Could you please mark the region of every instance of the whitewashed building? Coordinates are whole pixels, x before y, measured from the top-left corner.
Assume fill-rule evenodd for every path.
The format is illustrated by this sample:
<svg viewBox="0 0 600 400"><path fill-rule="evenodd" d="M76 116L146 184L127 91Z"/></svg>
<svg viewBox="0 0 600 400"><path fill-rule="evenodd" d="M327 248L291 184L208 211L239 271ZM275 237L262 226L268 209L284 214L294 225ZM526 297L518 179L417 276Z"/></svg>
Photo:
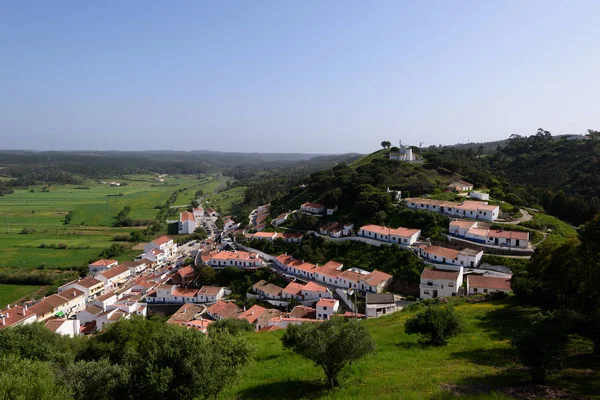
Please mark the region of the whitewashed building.
<svg viewBox="0 0 600 400"><path fill-rule="evenodd" d="M421 234L421 230L417 229L403 228L404 227L395 228L373 225L365 225L360 228L358 235L364 237L387 242L395 243L401 245L408 246L413 244L417 241Z"/></svg>
<svg viewBox="0 0 600 400"><path fill-rule="evenodd" d="M317 203L307 202L303 204L302 204L300 208L302 211L315 214L320 214L324 212L325 210L325 205Z"/></svg>
<svg viewBox="0 0 600 400"><path fill-rule="evenodd" d="M457 270L444 270L441 266L438 268L424 268L421 276L419 288L420 288L420 298L454 297L458 294L463 282L463 267L461 267Z"/></svg>
<svg viewBox="0 0 600 400"><path fill-rule="evenodd" d="M180 212L180 216L178 228L178 234L190 234L194 233L197 227L197 224L193 213L188 211Z"/></svg>

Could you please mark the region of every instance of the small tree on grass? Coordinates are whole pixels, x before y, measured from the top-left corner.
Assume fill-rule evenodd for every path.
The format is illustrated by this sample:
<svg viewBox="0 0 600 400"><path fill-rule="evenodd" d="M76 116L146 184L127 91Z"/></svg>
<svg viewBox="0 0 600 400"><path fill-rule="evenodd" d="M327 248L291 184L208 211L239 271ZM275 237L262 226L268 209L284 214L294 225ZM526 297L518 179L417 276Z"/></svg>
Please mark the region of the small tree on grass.
<svg viewBox="0 0 600 400"><path fill-rule="evenodd" d="M322 323L295 325L289 326L281 340L285 348L293 351L312 361L323 369L326 375L329 386L333 388L339 385L338 375L346 365L361 358L374 351L375 343L363 324L358 321L346 321L342 318L335 317Z"/></svg>
<svg viewBox="0 0 600 400"><path fill-rule="evenodd" d="M511 343L517 350L519 358L527 369L533 383L541 384L546 381L547 372L560 368L566 355L566 348L568 340L567 331L562 323L555 316L539 314L533 318L531 325L524 330L516 334Z"/></svg>
<svg viewBox="0 0 600 400"><path fill-rule="evenodd" d="M405 332L409 334L419 334L423 338L423 342L431 344L440 345L446 344L448 339L460 333L462 329L462 323L452 306L439 307L441 306L430 306L425 309L416 313L413 317L408 320L405 325Z"/></svg>

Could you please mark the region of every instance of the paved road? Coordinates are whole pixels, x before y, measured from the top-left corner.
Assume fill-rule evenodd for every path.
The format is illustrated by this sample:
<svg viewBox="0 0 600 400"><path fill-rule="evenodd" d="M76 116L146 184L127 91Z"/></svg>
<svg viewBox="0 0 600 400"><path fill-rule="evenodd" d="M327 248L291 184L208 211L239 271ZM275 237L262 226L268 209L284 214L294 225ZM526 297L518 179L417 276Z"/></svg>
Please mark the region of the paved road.
<svg viewBox="0 0 600 400"><path fill-rule="evenodd" d="M528 212L528 211L522 208L520 210L522 214L523 215L519 218L514 220L502 222L498 221L494 221L495 223L502 224L508 224L517 225L530 220L534 217Z"/></svg>

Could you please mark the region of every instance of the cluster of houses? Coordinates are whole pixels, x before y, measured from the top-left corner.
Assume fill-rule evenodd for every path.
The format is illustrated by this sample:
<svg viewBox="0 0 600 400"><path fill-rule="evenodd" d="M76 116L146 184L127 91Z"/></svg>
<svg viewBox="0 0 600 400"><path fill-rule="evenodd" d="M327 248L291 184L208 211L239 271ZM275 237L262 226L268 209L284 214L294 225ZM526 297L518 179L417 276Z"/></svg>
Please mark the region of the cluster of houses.
<svg viewBox="0 0 600 400"><path fill-rule="evenodd" d="M495 221L499 218L500 209L498 205L491 205L486 201L482 201L466 200L460 203L448 201L437 200L425 198L406 198L405 202L407 206L412 209L432 211L460 218L466 218L479 219L489 221Z"/></svg>
<svg viewBox="0 0 600 400"><path fill-rule="evenodd" d="M337 206L328 207L323 204L311 202L306 202L300 206L300 210L305 213L319 215L321 214L332 215L338 210Z"/></svg>
<svg viewBox="0 0 600 400"><path fill-rule="evenodd" d="M258 233L248 235L249 238L271 241L271 242L277 239L281 239L285 242L292 243L297 243L301 242L304 235L300 232L279 232L281 233L273 232L256 232Z"/></svg>
<svg viewBox="0 0 600 400"><path fill-rule="evenodd" d="M330 286L346 289L354 289L364 292L379 293L384 291L393 281L393 277L386 273L376 270L370 272L355 268L343 270L343 264L334 261L330 261L321 266L295 259L287 254L283 254L276 257L275 264L288 274L297 276L306 280L310 280Z"/></svg>
<svg viewBox="0 0 600 400"><path fill-rule="evenodd" d="M463 266L456 268L445 266L437 266L434 268L425 268L421 274L419 287L420 291L420 298L424 299L442 297L450 297L468 294L488 294L496 292L501 292L508 293L512 291L511 286L511 276L491 276L486 273L482 274L478 273L465 273Z"/></svg>
<svg viewBox="0 0 600 400"><path fill-rule="evenodd" d="M259 232L265 229L266 225L266 221L270 214L270 208L271 206L270 203L268 204L261 205L257 207L256 212L250 222L250 227L254 229ZM287 214L286 216L285 218L287 218Z"/></svg>
<svg viewBox="0 0 600 400"><path fill-rule="evenodd" d="M453 236L465 239L474 242L482 244L500 246L514 248L526 248L530 247L530 243L529 232L523 231L516 231L501 229L490 229L489 227L483 226L477 221L461 220L454 220L449 225L449 234Z"/></svg>
<svg viewBox="0 0 600 400"><path fill-rule="evenodd" d="M167 236L162 236L144 245L144 253L139 256L138 259L147 260L161 266L167 263L169 259L171 259L177 255L177 244L173 240L173 239Z"/></svg>
<svg viewBox="0 0 600 400"><path fill-rule="evenodd" d="M328 223L324 225L319 228L319 233L326 236L334 238L339 238L351 235L354 228L354 224L350 223L345 223L333 221Z"/></svg>

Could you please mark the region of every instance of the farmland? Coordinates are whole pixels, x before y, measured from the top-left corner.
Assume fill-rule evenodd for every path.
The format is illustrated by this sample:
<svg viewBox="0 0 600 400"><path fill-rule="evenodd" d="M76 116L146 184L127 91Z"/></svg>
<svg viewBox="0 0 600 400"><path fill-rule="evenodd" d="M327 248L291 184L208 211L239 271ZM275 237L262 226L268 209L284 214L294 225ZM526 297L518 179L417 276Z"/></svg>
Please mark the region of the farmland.
<svg viewBox="0 0 600 400"><path fill-rule="evenodd" d="M29 285L20 285L4 284L0 284L0 309L2 309L8 304L16 301L25 296L34 292L40 288L39 286Z"/></svg>
<svg viewBox="0 0 600 400"><path fill-rule="evenodd" d="M0 250L4 256L0 259L0 266L23 267L37 267L42 264L51 268L57 267L62 268L80 265L95 257L105 248L112 244L114 235L125 234L137 228L128 227L124 228L111 227L115 217L125 206L131 207L130 218L142 220L155 220L158 211L156 207L164 204L174 190L185 188L192 194L181 200L187 205L197 190L201 189L209 193L224 182L225 178L206 177L200 180L195 177L165 178L165 182L154 182L154 177L141 175L114 179L127 185L116 187L91 181L79 186L71 185L35 186L15 189L15 193L0 197ZM70 223L64 225L65 217L71 212Z"/></svg>
<svg viewBox="0 0 600 400"><path fill-rule="evenodd" d="M240 204L244 201L245 190L248 188L244 186L239 186L218 193L207 196L205 200L206 205L213 207L218 207L223 215L232 214L235 210L235 206Z"/></svg>

